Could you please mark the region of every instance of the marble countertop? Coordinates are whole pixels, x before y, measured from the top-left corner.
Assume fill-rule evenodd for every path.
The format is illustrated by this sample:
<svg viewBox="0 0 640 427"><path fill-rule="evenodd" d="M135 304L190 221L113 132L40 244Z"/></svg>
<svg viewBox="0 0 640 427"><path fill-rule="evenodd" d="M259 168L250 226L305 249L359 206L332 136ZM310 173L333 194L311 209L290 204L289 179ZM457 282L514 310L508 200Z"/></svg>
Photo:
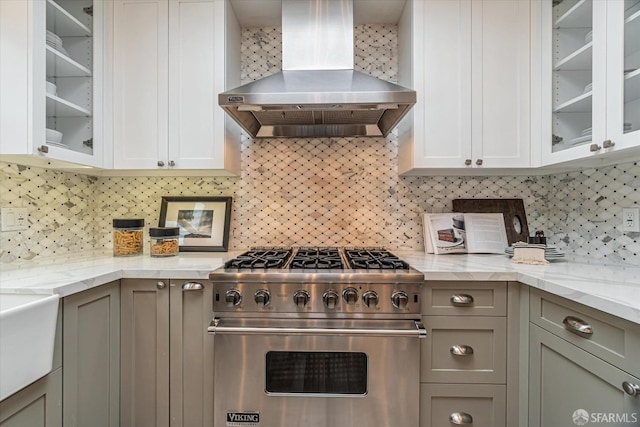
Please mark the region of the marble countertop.
<svg viewBox="0 0 640 427"><path fill-rule="evenodd" d="M417 270L425 274L425 281L517 281L546 291L640 324L640 268L608 265L599 265L568 261L556 261L543 266L513 264L508 257L500 255L432 255L417 251L392 251ZM44 261L30 261L14 265L0 265L0 293L25 293L58 294L62 297L116 280L126 278L191 279L206 280L210 272L243 251L182 254L167 258L153 258L147 255L132 257L115 258L109 253L102 252L61 257Z"/></svg>

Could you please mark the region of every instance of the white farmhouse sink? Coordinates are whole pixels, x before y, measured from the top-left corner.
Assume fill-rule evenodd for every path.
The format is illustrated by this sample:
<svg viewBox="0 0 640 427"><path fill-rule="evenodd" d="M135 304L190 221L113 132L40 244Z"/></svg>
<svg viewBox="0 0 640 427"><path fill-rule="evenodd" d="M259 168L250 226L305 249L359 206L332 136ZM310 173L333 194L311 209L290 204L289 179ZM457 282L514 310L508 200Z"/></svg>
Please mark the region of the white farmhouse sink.
<svg viewBox="0 0 640 427"><path fill-rule="evenodd" d="M11 294L0 294L0 401L50 372L52 366L59 295Z"/></svg>

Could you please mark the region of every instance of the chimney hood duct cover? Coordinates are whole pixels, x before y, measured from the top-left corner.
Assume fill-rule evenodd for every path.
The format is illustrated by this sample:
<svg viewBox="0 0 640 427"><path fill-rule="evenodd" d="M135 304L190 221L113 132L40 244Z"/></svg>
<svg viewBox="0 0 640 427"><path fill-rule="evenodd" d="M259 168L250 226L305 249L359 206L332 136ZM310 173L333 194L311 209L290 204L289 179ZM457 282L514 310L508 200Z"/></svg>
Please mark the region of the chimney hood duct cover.
<svg viewBox="0 0 640 427"><path fill-rule="evenodd" d="M392 130L416 102L416 91L366 75L353 70L353 0L283 0L283 71L219 94L218 104L243 128L254 138L285 137L319 137L386 136Z"/></svg>

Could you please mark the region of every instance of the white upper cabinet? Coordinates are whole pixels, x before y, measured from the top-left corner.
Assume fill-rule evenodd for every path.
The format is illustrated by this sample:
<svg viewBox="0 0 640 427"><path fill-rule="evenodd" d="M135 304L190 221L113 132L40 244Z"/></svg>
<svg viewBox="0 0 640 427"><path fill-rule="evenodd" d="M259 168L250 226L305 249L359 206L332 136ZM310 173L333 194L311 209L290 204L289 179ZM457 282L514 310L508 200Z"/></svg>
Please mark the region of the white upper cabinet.
<svg viewBox="0 0 640 427"><path fill-rule="evenodd" d="M552 6L552 0L543 2L542 19L542 116L543 123L542 146L542 166L559 164L576 165L589 165L623 158L631 153L629 149L640 147L640 0L564 0Z"/></svg>
<svg viewBox="0 0 640 427"><path fill-rule="evenodd" d="M531 113L530 84L531 3L527 0L506 1L498 0L409 0L399 25L400 63L400 83L413 87L418 92L418 101L411 114L399 126L399 172L407 174L451 173L482 173L494 169L530 167L530 117Z"/></svg>
<svg viewBox="0 0 640 427"><path fill-rule="evenodd" d="M227 174L239 174L239 132L233 124L227 123L223 111L217 104L217 94L239 79L240 30L230 5L224 0L116 0L113 11L113 169L156 170L205 170Z"/></svg>
<svg viewBox="0 0 640 427"><path fill-rule="evenodd" d="M102 121L102 61L103 3L90 0L1 0L0 5L0 123L0 152L4 160L38 164L49 164L62 167L86 166L103 167Z"/></svg>

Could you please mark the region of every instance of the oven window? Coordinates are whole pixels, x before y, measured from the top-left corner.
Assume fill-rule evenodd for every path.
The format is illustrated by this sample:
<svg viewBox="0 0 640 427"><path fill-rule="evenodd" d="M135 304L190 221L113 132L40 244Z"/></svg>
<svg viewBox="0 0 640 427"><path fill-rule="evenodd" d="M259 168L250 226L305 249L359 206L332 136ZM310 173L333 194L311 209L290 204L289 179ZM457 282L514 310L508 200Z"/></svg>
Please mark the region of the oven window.
<svg viewBox="0 0 640 427"><path fill-rule="evenodd" d="M293 352L271 351L266 354L266 392L271 393L288 393L352 395L365 395L367 391L367 357L365 353L351 352Z"/></svg>

